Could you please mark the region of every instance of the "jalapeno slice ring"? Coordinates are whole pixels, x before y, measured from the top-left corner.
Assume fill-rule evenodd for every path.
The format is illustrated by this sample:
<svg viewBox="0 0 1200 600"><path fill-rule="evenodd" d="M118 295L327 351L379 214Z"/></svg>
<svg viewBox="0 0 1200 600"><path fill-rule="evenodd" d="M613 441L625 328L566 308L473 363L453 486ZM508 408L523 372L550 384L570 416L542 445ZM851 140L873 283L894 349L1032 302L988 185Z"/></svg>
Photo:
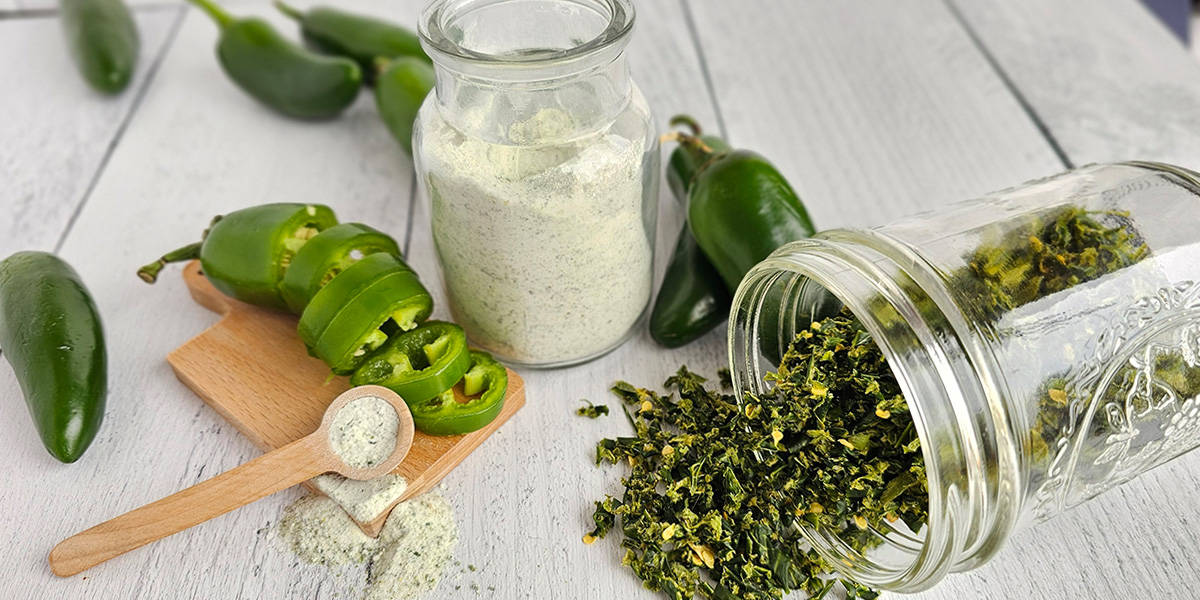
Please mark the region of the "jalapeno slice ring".
<svg viewBox="0 0 1200 600"><path fill-rule="evenodd" d="M461 380L472 364L465 333L461 327L452 323L437 321L428 321L415 329L395 335L364 362L355 372L350 381L354 386L370 384L382 385L396 392L408 403L424 402L450 389Z"/></svg>
<svg viewBox="0 0 1200 600"><path fill-rule="evenodd" d="M387 234L360 223L344 223L325 229L313 237L296 252L283 278L280 290L284 300L293 312L300 314L316 293L334 277L356 262L372 254L384 252L400 258L401 252L395 240Z"/></svg>
<svg viewBox="0 0 1200 600"><path fill-rule="evenodd" d="M464 375L461 384L426 401L409 403L415 426L422 432L433 435L451 435L464 434L481 429L493 421L503 408L508 381L506 368L485 352L471 350L471 366ZM466 401L459 401L456 392L460 390Z"/></svg>
<svg viewBox="0 0 1200 600"><path fill-rule="evenodd" d="M388 336L381 328L390 322L401 330L413 329L431 314L433 306L432 298L415 273L395 257L386 253L375 253L357 262L335 277L313 297L301 316L298 330L310 354L325 361L336 374L350 374L375 350L387 340Z"/></svg>

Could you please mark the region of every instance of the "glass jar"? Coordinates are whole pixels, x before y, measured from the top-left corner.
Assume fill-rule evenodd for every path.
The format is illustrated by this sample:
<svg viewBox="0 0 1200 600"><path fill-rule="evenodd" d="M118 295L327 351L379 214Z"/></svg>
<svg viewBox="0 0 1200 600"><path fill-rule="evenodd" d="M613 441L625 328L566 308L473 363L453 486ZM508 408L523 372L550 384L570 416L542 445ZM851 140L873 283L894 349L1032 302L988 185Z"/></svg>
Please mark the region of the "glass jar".
<svg viewBox="0 0 1200 600"><path fill-rule="evenodd" d="M803 531L815 548L847 577L878 588L911 593L931 586L950 572L972 569L991 557L1015 528L1047 518L1200 445L1200 175L1165 164L1132 162L1089 166L871 230L833 230L783 247L748 273L737 292L729 324L729 358L737 391L766 392L763 377L797 331L819 318L848 307L880 346L904 393L919 436L927 474L928 520L916 533L904 527L873 532L879 545L860 553L829 531Z"/></svg>
<svg viewBox="0 0 1200 600"><path fill-rule="evenodd" d="M415 127L414 144L418 178L431 218L432 233L451 312L475 343L507 362L535 366L559 366L586 361L610 351L627 339L644 317L650 299L658 196L659 150L648 105L631 78L624 52L633 27L634 13L630 0L438 0L425 10L419 27L422 44L435 63L436 89L422 106Z"/></svg>

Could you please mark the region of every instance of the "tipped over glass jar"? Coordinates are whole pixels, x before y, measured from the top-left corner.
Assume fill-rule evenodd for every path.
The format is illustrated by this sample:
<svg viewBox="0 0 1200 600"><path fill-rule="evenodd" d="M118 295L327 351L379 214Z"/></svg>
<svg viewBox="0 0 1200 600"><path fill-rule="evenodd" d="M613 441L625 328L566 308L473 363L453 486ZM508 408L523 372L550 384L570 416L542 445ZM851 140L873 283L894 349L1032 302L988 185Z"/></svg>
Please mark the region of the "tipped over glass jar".
<svg viewBox="0 0 1200 600"><path fill-rule="evenodd" d="M833 230L783 247L748 273L737 291L729 323L729 358L736 390L755 394L767 392L766 374L773 370L792 339L814 321L848 309L881 349L904 395L920 442L928 493L928 519L915 531L901 523L870 528L871 543L845 540L843 532L800 527L815 549L842 574L865 585L906 593L928 588L949 573L971 569L991 558L1015 529L1048 518L1200 445L1200 174L1159 163L1129 162L1089 166L871 230Z"/></svg>
<svg viewBox="0 0 1200 600"><path fill-rule="evenodd" d="M415 127L414 148L418 177L431 218L431 228L451 312L475 343L509 363L547 367L579 363L606 353L626 340L642 320L650 299L659 169L658 145L647 104L632 81L624 52L633 28L634 12L630 0L437 0L426 9L420 24L421 43L434 62L437 86L421 108Z"/></svg>

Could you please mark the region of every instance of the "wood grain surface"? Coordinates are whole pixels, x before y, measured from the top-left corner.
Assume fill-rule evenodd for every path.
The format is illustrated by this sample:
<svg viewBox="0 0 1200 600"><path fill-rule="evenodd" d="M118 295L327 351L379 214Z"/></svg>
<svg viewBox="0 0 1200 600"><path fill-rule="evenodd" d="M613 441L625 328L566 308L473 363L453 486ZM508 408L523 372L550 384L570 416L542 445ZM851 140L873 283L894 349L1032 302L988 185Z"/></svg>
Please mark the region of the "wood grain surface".
<svg viewBox="0 0 1200 600"><path fill-rule="evenodd" d="M190 8L176 33L166 26L164 59L134 109L123 133L70 138L76 131L105 131L109 112L63 127L64 111L92 111L87 102L55 99L62 85L79 85L60 53L56 69L26 68L25 62L63 52L57 32L34 17L0 18L0 74L19 73L22 85L45 89L20 102L0 93L0 107L18 107L22 124L0 121L0 174L22 163L66 193L0 186L0 206L44 231L12 245L37 245L68 230L61 216L83 205L61 248L94 291L107 328L112 377L105 427L80 463L60 466L41 450L10 372L0 368L0 446L10 466L0 473L0 531L11 540L0 553L12 569L0 583L0 598L357 598L358 577L335 578L279 549L271 528L296 492L286 492L99 566L84 579L57 580L47 569L44 556L56 541L103 518L162 496L254 457L260 451L175 380L161 358L216 319L177 300L187 294L176 276L146 288L132 274L138 265L197 236L214 213L276 199L331 203L342 218L376 224L404 241L410 260L428 282L438 281L423 202L414 202L411 165L379 126L368 96L332 123L297 124L259 107L224 78L213 56L216 29ZM821 227L870 225L1088 162L1135 155L1197 164L1193 95L1200 78L1185 51L1133 0L891 1L658 0L638 2L638 22L629 53L635 76L662 124L672 113L685 112L773 160L794 183ZM435 598L651 598L620 562L615 538L583 546L592 501L618 489L620 470L591 467L595 441L629 431L620 416L590 420L573 415L582 398L613 404L606 388L616 379L656 385L682 363L711 375L725 362L723 331L682 349L662 351L642 332L616 352L581 367L527 373L528 406L445 478L443 492L454 506L462 540ZM1200 546L1200 520L1191 517L1200 485L1200 455L1186 456L1067 514L1016 535L994 560L972 572L952 576L920 598L1192 598ZM415 23L422 0L348 0L337 4ZM680 211L664 192L659 214L659 272L680 224ZM72 152L100 156L116 140L102 171L43 169ZM294 36L296 31L261 1L245 1L236 10L267 16ZM24 141L29 130L57 132L63 142ZM150 8L138 10L141 19L160 16Z"/></svg>

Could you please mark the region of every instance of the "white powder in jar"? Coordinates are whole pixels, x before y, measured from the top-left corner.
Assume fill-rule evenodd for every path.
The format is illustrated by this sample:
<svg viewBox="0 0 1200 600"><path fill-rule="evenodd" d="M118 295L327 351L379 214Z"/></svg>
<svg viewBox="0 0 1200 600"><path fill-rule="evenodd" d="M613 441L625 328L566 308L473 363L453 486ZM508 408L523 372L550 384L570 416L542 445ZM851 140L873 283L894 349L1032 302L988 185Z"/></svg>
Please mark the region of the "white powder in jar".
<svg viewBox="0 0 1200 600"><path fill-rule="evenodd" d="M335 454L349 466L357 468L369 468L377 465L392 455L397 442L399 418L394 407L381 397L366 396L353 400L344 406L335 414L329 430L330 445Z"/></svg>
<svg viewBox="0 0 1200 600"><path fill-rule="evenodd" d="M560 141L574 129L571 116L562 110L548 108L509 128L508 137L520 145L503 145L465 136L434 113L424 126L422 158L430 197L433 235L454 316L478 344L509 360L527 363L553 363L585 358L617 345L631 329L647 306L652 284L652 215L646 215L643 166L646 138L620 136L614 128L577 139Z"/></svg>

